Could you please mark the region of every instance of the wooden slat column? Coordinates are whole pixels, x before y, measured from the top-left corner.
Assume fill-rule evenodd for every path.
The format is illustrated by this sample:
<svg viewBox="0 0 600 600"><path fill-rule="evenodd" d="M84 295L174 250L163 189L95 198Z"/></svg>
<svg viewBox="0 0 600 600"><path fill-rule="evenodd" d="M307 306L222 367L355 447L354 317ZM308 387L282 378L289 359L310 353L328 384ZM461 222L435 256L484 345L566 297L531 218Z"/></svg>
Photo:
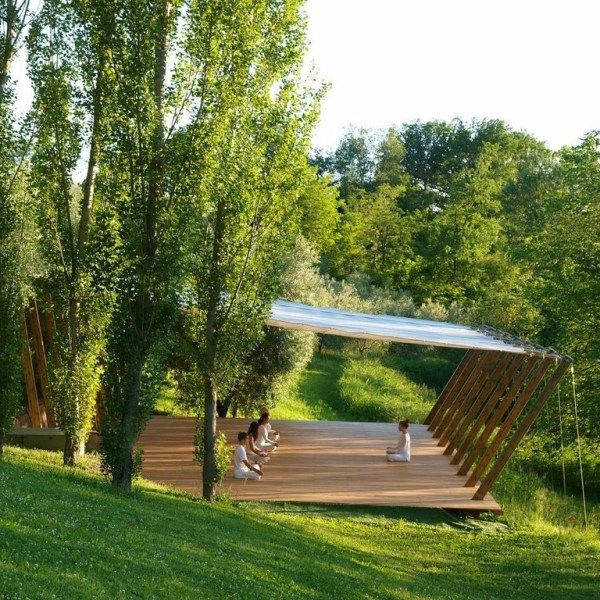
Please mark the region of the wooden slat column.
<svg viewBox="0 0 600 600"><path fill-rule="evenodd" d="M467 354L459 372L455 373L444 390L443 394L448 390L443 401L438 407L438 409L431 419L429 425L428 430L433 431L437 428L446 412L454 400L465 381L480 358L481 353L471 349Z"/></svg>
<svg viewBox="0 0 600 600"><path fill-rule="evenodd" d="M45 350L37 303L34 298L30 303L27 320L28 328L32 335L35 353L35 364L39 378L41 394L47 417L47 423L49 427L56 427L56 422L50 396L50 388Z"/></svg>
<svg viewBox="0 0 600 600"><path fill-rule="evenodd" d="M478 397L495 368L497 362L501 357L501 352L490 352L480 364L479 375L465 396L462 402L451 419L443 432L441 432L437 446L445 446L450 438L456 431L460 422L462 422L465 417Z"/></svg>
<svg viewBox="0 0 600 600"><path fill-rule="evenodd" d="M489 398L491 394L506 373L508 367L511 363L513 356L506 353L501 353L499 359L482 387L472 403L464 418L458 421L451 427L446 440L447 446L444 451L444 455L452 455L459 441L466 435L473 424L476 416Z"/></svg>
<svg viewBox="0 0 600 600"><path fill-rule="evenodd" d="M553 360L548 358L544 358L528 382L525 388L515 402L494 438L480 460L474 468L465 485L469 487L475 486L489 465L493 457L506 438L509 431L524 409L527 403L536 390L548 368L552 365Z"/></svg>
<svg viewBox="0 0 600 600"><path fill-rule="evenodd" d="M517 446L530 428L538 416L563 376L565 372L570 365L570 361L562 359L557 368L540 393L531 409L527 413L508 443L474 495L473 500L481 500L489 490L514 452Z"/></svg>
<svg viewBox="0 0 600 600"><path fill-rule="evenodd" d="M458 471L457 475L466 475L481 453L492 434L502 418L509 409L513 401L520 391L523 385L532 372L534 368L540 364L538 357L532 357L526 363L508 389L498 405L491 414L480 436L474 442L473 446Z"/></svg>
<svg viewBox="0 0 600 600"><path fill-rule="evenodd" d="M25 318L23 318L21 328L21 347L23 374L25 382L28 405L28 411L33 428L40 428L44 426L43 415L39 404L36 385L32 359L29 344L29 337Z"/></svg>
<svg viewBox="0 0 600 600"><path fill-rule="evenodd" d="M496 406L500 398L504 393L518 370L526 364L529 357L521 355L514 355L503 376L497 384L484 404L472 427L467 431L451 461L453 465L459 464L467 450L474 441L477 435ZM460 440L452 440L451 444L455 443L458 444Z"/></svg>
<svg viewBox="0 0 600 600"><path fill-rule="evenodd" d="M441 409L443 410L451 391L455 384L458 378L465 369L470 357L475 354L473 350L468 350L463 357L442 391L436 402L423 422L425 425L429 425Z"/></svg>
<svg viewBox="0 0 600 600"><path fill-rule="evenodd" d="M467 378L461 389L458 392L451 405L433 434L433 438L440 438L447 430L450 424L455 418L457 414L465 411L465 406L469 401L474 390L479 384L483 375L497 357L497 352L482 352L480 359Z"/></svg>

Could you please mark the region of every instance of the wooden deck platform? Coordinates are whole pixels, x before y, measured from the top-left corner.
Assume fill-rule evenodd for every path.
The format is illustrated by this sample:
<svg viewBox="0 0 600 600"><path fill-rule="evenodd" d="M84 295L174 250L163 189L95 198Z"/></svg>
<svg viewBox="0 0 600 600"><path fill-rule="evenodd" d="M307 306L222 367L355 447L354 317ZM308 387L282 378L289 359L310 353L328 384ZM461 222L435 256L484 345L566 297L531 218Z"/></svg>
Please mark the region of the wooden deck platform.
<svg viewBox="0 0 600 600"><path fill-rule="evenodd" d="M232 477L231 468L221 488L233 498L243 500L284 501L314 503L446 508L477 512L502 512L501 508L489 493L481 502L470 499L476 489L463 487L467 477L458 476L424 425L411 425L412 459L410 463L388 463L385 459L385 446L395 444L398 433L396 424L306 421L277 421L272 424L282 435L280 448L272 454L261 481L237 480ZM194 429L194 420L190 418L154 417L141 437L140 444L145 452L143 474L146 478L198 494L201 488L200 466L192 461ZM247 429L248 419L220 419L218 425L233 445L238 431Z"/></svg>

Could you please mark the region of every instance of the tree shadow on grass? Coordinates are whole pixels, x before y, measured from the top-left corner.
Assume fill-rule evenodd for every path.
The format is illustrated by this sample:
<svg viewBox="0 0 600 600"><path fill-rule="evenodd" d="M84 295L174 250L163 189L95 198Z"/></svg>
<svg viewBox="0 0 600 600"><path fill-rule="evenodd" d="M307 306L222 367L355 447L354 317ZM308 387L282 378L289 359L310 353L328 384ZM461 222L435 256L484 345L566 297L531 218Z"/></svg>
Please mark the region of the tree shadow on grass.
<svg viewBox="0 0 600 600"><path fill-rule="evenodd" d="M114 491L100 479L82 474L68 477L66 469L9 461L2 465L0 497L0 596L38 598L112 597L117 598L243 598L258 595L267 598L381 598L404 597L431 598L552 598L554 593L576 598L597 597L593 567L599 554L557 536L494 535L465 533L439 522L414 519L409 523L408 513L351 507L328 508L324 515L319 507L284 506L285 510L274 510L272 504L208 504L183 496L139 489L130 497Z"/></svg>

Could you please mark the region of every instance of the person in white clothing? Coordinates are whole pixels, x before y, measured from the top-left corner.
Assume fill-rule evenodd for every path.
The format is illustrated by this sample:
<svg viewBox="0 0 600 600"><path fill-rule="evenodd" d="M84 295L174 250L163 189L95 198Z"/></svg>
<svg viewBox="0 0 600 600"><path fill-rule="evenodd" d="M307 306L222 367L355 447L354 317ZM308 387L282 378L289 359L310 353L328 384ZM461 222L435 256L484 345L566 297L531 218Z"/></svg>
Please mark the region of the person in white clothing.
<svg viewBox="0 0 600 600"><path fill-rule="evenodd" d="M386 451L387 460L393 462L410 462L411 458L411 444L409 430L409 420L404 420L399 422L398 427L400 434L397 446L393 447L388 447Z"/></svg>
<svg viewBox="0 0 600 600"><path fill-rule="evenodd" d="M268 434L269 437L277 442L278 442L280 438L280 434L279 431L275 430L272 429L272 425L269 420L266 425L267 430ZM260 408L260 415L267 413L268 414L270 409L266 406L264 406Z"/></svg>
<svg viewBox="0 0 600 600"><path fill-rule="evenodd" d="M245 445L248 434L245 432L238 432L238 444L235 449L233 457L234 467L233 474L235 478L242 479L249 479L260 480L263 473L261 466L258 464L254 464L249 461L247 455Z"/></svg>
<svg viewBox="0 0 600 600"><path fill-rule="evenodd" d="M259 426L257 421L253 421L249 426L246 447L249 460L257 463L263 465L270 460L267 452L259 449L256 445L256 443L258 436L258 428Z"/></svg>
<svg viewBox="0 0 600 600"><path fill-rule="evenodd" d="M277 449L279 443L269 437L269 431L267 427L269 423L269 413L263 413L260 417L258 423L258 429L256 445L260 450L269 452Z"/></svg>

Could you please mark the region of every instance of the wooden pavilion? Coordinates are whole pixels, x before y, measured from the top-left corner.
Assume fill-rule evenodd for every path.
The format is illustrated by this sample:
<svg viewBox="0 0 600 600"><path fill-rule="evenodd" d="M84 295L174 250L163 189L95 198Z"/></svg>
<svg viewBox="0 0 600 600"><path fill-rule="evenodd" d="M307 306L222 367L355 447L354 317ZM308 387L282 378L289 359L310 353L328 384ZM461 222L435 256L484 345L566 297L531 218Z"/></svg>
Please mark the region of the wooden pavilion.
<svg viewBox="0 0 600 600"><path fill-rule="evenodd" d="M268 500L322 503L437 507L478 513L484 511L500 512L501 508L490 495L490 489L545 405L572 362L571 358L488 327L475 328L456 324L383 315L371 315L310 306L284 301L276 301L268 325L349 337L464 349L464 356L422 425L412 426L413 456L410 464L386 463L383 448L395 440L395 424L288 421L281 424L285 433L284 442L267 467L265 476L261 482L234 480L229 473L223 487L231 497L243 500ZM201 489L200 470L193 462L194 419L155 417L141 437L140 444L145 450L144 474L148 477L196 493ZM24 323L23 358L30 422L33 427L53 427L53 422L43 344L48 343L53 325L49 315L40 315L33 302ZM221 419L218 427L234 442L237 431L247 429L247 420Z"/></svg>

